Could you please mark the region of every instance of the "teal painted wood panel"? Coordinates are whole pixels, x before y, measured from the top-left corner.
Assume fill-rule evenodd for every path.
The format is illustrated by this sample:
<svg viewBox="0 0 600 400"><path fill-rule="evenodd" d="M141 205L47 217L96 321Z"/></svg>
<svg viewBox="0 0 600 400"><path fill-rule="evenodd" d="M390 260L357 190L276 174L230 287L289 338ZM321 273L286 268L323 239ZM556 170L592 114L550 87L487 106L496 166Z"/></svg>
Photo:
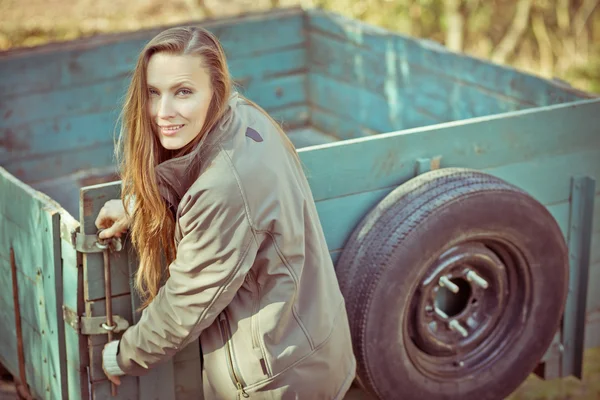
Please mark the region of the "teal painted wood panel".
<svg viewBox="0 0 600 400"><path fill-rule="evenodd" d="M442 155L441 167L457 166L478 169L488 169L527 161L542 157L546 158L600 148L600 137L597 130L600 125L600 100L586 100L576 104L551 106L536 110L527 110L500 115L448 123L429 127L395 132L329 144L298 151L306 167L315 201L394 186L414 176L416 159ZM596 176L600 171L587 171Z"/></svg>
<svg viewBox="0 0 600 400"><path fill-rule="evenodd" d="M384 55L362 47L358 47L350 42L335 39L317 32L309 32L309 78L316 73L377 94L384 94L390 120L402 119L394 129L410 128L448 121L500 113L532 107L535 103L509 97L501 93L491 91L469 82L458 80L421 65L409 64L403 54L398 52L394 45L394 41L388 38L381 38L386 46ZM316 97L310 100L318 101ZM335 103L329 105L335 108Z"/></svg>
<svg viewBox="0 0 600 400"><path fill-rule="evenodd" d="M281 125L285 129L293 129L298 127L305 126L309 123L309 107L305 104L288 106L281 108L274 108L266 110L275 121Z"/></svg>
<svg viewBox="0 0 600 400"><path fill-rule="evenodd" d="M18 131L24 125L53 118L62 118L80 114L97 113L117 110L126 91L130 79L127 75L108 80L79 86L67 87L45 92L39 92L13 98L1 98L0 103L0 115L4 116L3 120L4 134L10 128Z"/></svg>
<svg viewBox="0 0 600 400"><path fill-rule="evenodd" d="M365 126L377 132L385 132L402 129L402 122L401 115L390 111L387 100L382 93L375 93L345 82L335 80L315 72L310 72L308 82L308 90L310 102L319 108L335 113L348 120Z"/></svg>
<svg viewBox="0 0 600 400"><path fill-rule="evenodd" d="M67 390L69 400L81 400L89 398L88 386L87 355L87 339L65 321L64 325L65 333L65 349ZM68 307L79 315L83 315L85 311L83 304L83 271L80 258L78 259L77 253L71 243L61 239L61 250L63 270L63 304ZM72 232L80 225L70 214L61 213L61 223L66 232Z"/></svg>
<svg viewBox="0 0 600 400"><path fill-rule="evenodd" d="M340 140L333 136L324 133L318 130L311 127L306 127L304 128L300 128L293 130L287 132L288 136L296 148L301 148L329 143L334 142Z"/></svg>
<svg viewBox="0 0 600 400"><path fill-rule="evenodd" d="M56 179L80 171L116 165L114 157L115 122L111 118L116 116L116 112L107 112L103 114L89 114L79 117L68 118L60 123L60 128L52 129L51 134L45 135L42 130L35 133L35 137L21 150L9 152L0 148L0 160L5 156L11 158L3 160L3 166L15 176L31 185L47 188L47 185L37 184L50 179ZM273 118L282 123L285 128L291 129L306 125L309 116L307 105L297 104L276 108L266 108ZM77 215L71 208L67 207L72 215ZM263 98L270 96L266 93ZM50 124L45 127L50 129Z"/></svg>
<svg viewBox="0 0 600 400"><path fill-rule="evenodd" d="M20 270L17 270L17 279L19 287L19 303L21 320L34 327L39 327L39 322L44 311L43 306L43 297L38 297L37 294L43 290L41 279L32 280L24 275ZM12 274L9 260L2 255L0 258L0 272L3 276L0 279L0 287L8 290L1 290L0 296L2 303L14 309L14 304L12 286ZM11 326L15 326L14 320ZM31 295L36 294L36 298Z"/></svg>
<svg viewBox="0 0 600 400"><path fill-rule="evenodd" d="M0 146L0 162L5 166L9 166L19 160L31 160L44 155L76 150L101 145L112 141L118 133L118 126L117 122L119 110L114 108L96 113L78 112L73 115L54 117L26 124L17 128L5 127L0 127L0 137L4 137L7 144Z"/></svg>
<svg viewBox="0 0 600 400"><path fill-rule="evenodd" d="M34 92L48 91L106 80L127 74L132 70L139 52L149 40L164 28L160 27L129 33L99 35L93 38L76 40L66 43L42 46L33 50L8 51L0 54L0 76L11 76L12 80L1 80L0 91L6 96L14 97ZM203 21L197 25L206 27L218 36L229 59L246 57L250 58L277 48L290 48L299 46L304 42L302 13L298 10L271 13L268 18L263 18L259 15L214 21Z"/></svg>
<svg viewBox="0 0 600 400"><path fill-rule="evenodd" d="M278 46L272 49L267 52L240 58L237 54L232 53L228 62L230 73L238 84L243 84L251 82L255 80L267 80L271 78L293 74L306 73L307 67L307 49L304 42L302 42L290 48L286 47L282 48Z"/></svg>
<svg viewBox="0 0 600 400"><path fill-rule="evenodd" d="M17 277L19 293L19 309L24 311L21 320L26 361L36 371L30 383L35 392L47 398L66 398L64 327L62 321L62 314L59 310L62 287L62 272L60 258L59 223L59 214L55 203L45 196L33 190L0 168L0 237L1 245L0 252L4 270L8 265L10 248L14 249L15 262L18 272ZM12 294L12 284L6 291ZM15 326L14 320L7 326ZM6 358L15 355L2 355Z"/></svg>
<svg viewBox="0 0 600 400"><path fill-rule="evenodd" d="M31 185L50 179L62 177L78 171L115 165L114 150L114 146L112 141L102 144L83 148L68 150L33 158L28 158L16 161L7 166L7 169L17 177Z"/></svg>
<svg viewBox="0 0 600 400"><path fill-rule="evenodd" d="M15 330L15 320L14 309L12 299L12 282L10 286L4 286L5 282L1 282L2 286L2 291L10 294L10 302L4 296L0 297L0 336L2 339L0 342L0 362L12 375L19 376L19 368L17 352L17 342ZM31 372L27 372L28 376Z"/></svg>
<svg viewBox="0 0 600 400"><path fill-rule="evenodd" d="M393 49L400 60L404 60L408 67L413 66L425 68L439 76L476 85L487 91L499 93L511 98L541 105L555 104L589 97L584 94L529 74L525 74L512 68L497 65L462 54L451 52L437 43L393 33L346 17L321 10L307 10L308 20L308 30L334 39L352 43L359 49L364 49L378 53L383 61L386 53Z"/></svg>
<svg viewBox="0 0 600 400"><path fill-rule="evenodd" d="M307 99L306 90L306 74L302 73L296 73L296 74L280 76L264 80L253 80L245 86L239 87L239 91L248 98L267 110L275 108L282 108L286 106L299 105L305 104Z"/></svg>
<svg viewBox="0 0 600 400"><path fill-rule="evenodd" d="M311 126L330 135L344 140L377 134L380 133L369 129L357 122L342 117L333 111L322 109L313 104L311 105L310 122Z"/></svg>

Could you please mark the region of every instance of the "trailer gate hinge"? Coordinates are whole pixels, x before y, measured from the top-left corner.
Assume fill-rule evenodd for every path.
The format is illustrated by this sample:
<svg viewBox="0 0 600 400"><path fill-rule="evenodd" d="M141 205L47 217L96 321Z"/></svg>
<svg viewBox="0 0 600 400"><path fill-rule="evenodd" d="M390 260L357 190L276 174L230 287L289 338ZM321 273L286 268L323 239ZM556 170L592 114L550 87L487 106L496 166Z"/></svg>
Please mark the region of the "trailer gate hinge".
<svg viewBox="0 0 600 400"><path fill-rule="evenodd" d="M76 312L63 304L63 320L78 332L84 335L106 335L108 331L106 323L106 316L86 317L79 317ZM129 322L124 318L117 315L113 315L113 322L115 326L112 330L113 334L124 331L129 327Z"/></svg>

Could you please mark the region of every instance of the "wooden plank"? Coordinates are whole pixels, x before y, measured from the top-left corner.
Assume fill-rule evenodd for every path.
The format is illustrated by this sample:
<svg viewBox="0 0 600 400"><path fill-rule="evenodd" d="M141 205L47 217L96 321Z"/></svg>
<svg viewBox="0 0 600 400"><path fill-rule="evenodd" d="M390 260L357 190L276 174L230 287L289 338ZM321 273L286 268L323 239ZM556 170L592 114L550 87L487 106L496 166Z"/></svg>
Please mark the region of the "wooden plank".
<svg viewBox="0 0 600 400"><path fill-rule="evenodd" d="M118 199L120 195L120 183L110 183L85 187L81 189L80 196L80 214L81 232L90 235L94 235L98 232L95 226L95 220L98 213L107 200ZM89 253L83 255L84 287L84 298L86 302L104 298L104 263L102 253ZM111 291L113 296L129 293L129 276L127 262L127 255L122 251L117 253L111 253L110 263L111 265Z"/></svg>
<svg viewBox="0 0 600 400"><path fill-rule="evenodd" d="M105 315L103 307L104 289L104 262L102 253L84 253L82 257L83 261L83 288L86 316ZM120 192L120 182L114 182L107 184L93 185L82 188L80 192L80 232L89 235L96 235L95 220L99 211L107 200L119 198ZM122 251L118 253L110 253L111 275L111 290L113 298L112 303L115 308L114 313L131 318L131 309L129 296L119 296L129 293L129 279L127 263L127 254ZM100 335L89 335L88 340L90 371L90 380L105 379L101 364L101 353L108 336ZM139 392L137 378L125 376L121 381L118 391L120 397L139 399ZM104 398L105 380L91 386L91 394L93 398ZM118 338L120 334L116 334L114 338ZM110 390L109 384L106 390Z"/></svg>
<svg viewBox="0 0 600 400"><path fill-rule="evenodd" d="M59 176L39 182L30 184L32 187L47 194L60 204L70 215L79 216L79 190L84 186L115 181L119 180L116 163L104 168L94 168L80 171L64 176Z"/></svg>
<svg viewBox="0 0 600 400"><path fill-rule="evenodd" d="M0 209L2 250L14 248L15 262L18 270L30 279L19 279L19 309L24 311L24 315L21 319L22 324L29 326L39 334L23 338L24 347L38 346L40 355L27 360L36 365L43 379L35 382L35 390L48 396L62 398L66 396L66 390L64 376L64 334L62 317L57 300L62 294L61 258L58 238L60 237L59 216L60 208L46 196L42 195L16 179L2 169L0 173L1 201L3 205ZM35 340L37 344L26 341Z"/></svg>
<svg viewBox="0 0 600 400"><path fill-rule="evenodd" d="M545 158L600 148L600 137L597 133L597 128L600 124L600 100L587 100L574 105L558 105L536 110L527 110L470 120L447 123L429 127L407 130L333 143L298 151L306 168L315 201L395 186L414 176L415 159L442 155L441 167L465 167L477 169L489 169L540 158ZM593 175L600 172L588 171ZM572 128L577 123L577 129Z"/></svg>
<svg viewBox="0 0 600 400"><path fill-rule="evenodd" d="M125 294L112 298L112 308L113 314L118 315L127 320L131 326L135 321L132 310L131 301L131 294ZM106 302L104 298L99 300L89 301L86 305L86 307L89 311L90 316L106 316ZM88 339L92 346L99 346L107 343L107 335L90 335ZM121 337L117 333L116 337ZM92 376L96 376L93 373Z"/></svg>
<svg viewBox="0 0 600 400"><path fill-rule="evenodd" d="M594 151L559 156L552 158L535 159L526 163L513 164L491 169L482 170L496 176L524 189L539 201L545 204L555 206L551 210L559 223L562 231L566 238L568 227L569 209L565 205L569 199L570 187L570 177L581 172L590 171L600 171L600 152ZM386 195L397 186L346 196L317 201L317 207L321 221L324 227L330 250L336 250L342 248L346 237L356 224ZM550 177L552 184L548 184Z"/></svg>
<svg viewBox="0 0 600 400"><path fill-rule="evenodd" d="M17 177L27 182L28 184L33 185L46 180L60 177L74 173L95 168L101 168L115 165L114 154L114 145L111 141L101 145L93 146L75 151L68 150L57 153L49 154L35 158L16 161L7 166L8 170Z"/></svg>
<svg viewBox="0 0 600 400"><path fill-rule="evenodd" d="M33 93L29 95L12 98L0 98L0 113L3 117L3 127L8 128L17 128L28 123L54 118L61 118L76 114L97 113L105 111L118 110L130 79L129 75L123 75L112 79L82 86L68 87L46 92Z"/></svg>
<svg viewBox="0 0 600 400"><path fill-rule="evenodd" d="M98 113L87 113L83 112L72 115L53 117L22 125L17 128L4 126L0 128L0 137L4 138L4 145L0 147L0 161L4 166L9 165L16 160L29 159L39 155L68 151L72 151L109 142L118 134L117 121L119 110L109 109ZM115 101L110 107L114 108Z"/></svg>
<svg viewBox="0 0 600 400"><path fill-rule="evenodd" d="M586 323L585 346L586 349L595 348L600 347L600 308L589 311L587 314ZM600 269L600 265L595 265L596 268Z"/></svg>
<svg viewBox="0 0 600 400"><path fill-rule="evenodd" d="M158 400L171 400L176 398L175 370L174 365L175 356L165 362L153 368L145 375L138 378L140 400L151 397ZM125 250L128 257L129 276L135 277L139 263L139 259L137 254L133 249L129 240L126 244ZM132 324L137 324L141 316L140 307L142 303L138 293L133 289L130 298L130 308L132 311ZM186 351L187 347L181 351Z"/></svg>
<svg viewBox="0 0 600 400"><path fill-rule="evenodd" d="M235 81L240 83L247 82L254 80L267 80L274 77L292 74L306 73L307 69L307 51L304 41L291 47L271 49L267 52L240 58L237 54L233 53L228 61L228 65L230 73Z"/></svg>
<svg viewBox="0 0 600 400"><path fill-rule="evenodd" d="M69 400L81 400L89 398L87 365L89 365L89 356L87 352L87 339L65 321L63 325L65 330L65 346L67 387ZM63 304L68 307L79 315L83 315L85 311L83 300L83 271L82 260L69 241L61 240L61 250L63 269ZM66 225L63 229L67 231L72 231L80 224L69 216L61 215L61 223Z"/></svg>
<svg viewBox="0 0 600 400"><path fill-rule="evenodd" d="M37 327L44 311L44 297L36 296L41 290L42 284L41 277L33 281L27 277L17 269L17 278L19 290L19 299L20 315L21 319L33 326ZM0 290L0 299L12 308L14 308L10 262L2 257L0 260L0 287L6 290ZM14 320L12 325L14 326Z"/></svg>
<svg viewBox="0 0 600 400"><path fill-rule="evenodd" d="M204 400L202 385L202 373L199 359L194 360L188 360L180 362L176 362L174 365L174 374L175 396L176 400Z"/></svg>
<svg viewBox="0 0 600 400"><path fill-rule="evenodd" d="M572 179L570 207L570 216L568 230L568 241L570 269L569 280L569 295L567 299L563 324L563 339L564 349L562 371L563 375L573 375L579 379L583 379L583 365L584 339L586 312L586 305L589 282L590 252L591 241L593 232L593 213L596 184L595 180L585 176L577 176Z"/></svg>
<svg viewBox="0 0 600 400"><path fill-rule="evenodd" d="M410 125L403 121L402 128L430 125L432 121L441 122L499 113L532 107L534 103L509 97L499 93L490 91L468 82L451 79L419 65L409 65L394 48L392 41L387 41L387 48L384 55L313 32L309 32L310 51L309 56L309 74L316 73L376 93L384 93L390 108L395 104L398 108L396 112L402 115L404 120L411 116Z"/></svg>
<svg viewBox="0 0 600 400"><path fill-rule="evenodd" d="M102 369L102 351L107 341L107 335L91 335L87 337L90 354L90 364L89 377L92 382L99 381L107 379ZM119 315L129 321L131 326L133 323L131 308L131 298L129 294L119 296L113 299L112 303L114 315ZM88 310L90 310L90 316L106 316L105 299L90 302L87 305ZM114 334L113 340L117 340L122 336L122 332Z"/></svg>
<svg viewBox="0 0 600 400"><path fill-rule="evenodd" d="M130 72L135 64L138 53L148 41L166 27L161 27L114 35L99 35L95 38L72 41L61 45L45 46L32 50L11 51L0 54L0 75L14 78L0 82L0 90L4 95L13 97L33 92L50 91L65 87L70 87L96 81L111 79ZM259 15L233 19L221 19L217 21L204 21L197 24L206 27L218 36L229 59L249 57L280 48L287 48L302 45L305 40L303 33L303 19L300 11L288 11L269 15L267 19Z"/></svg>
<svg viewBox="0 0 600 400"><path fill-rule="evenodd" d="M357 122L342 117L333 111L322 109L311 103L310 125L338 139L344 140L377 134L378 133Z"/></svg>
<svg viewBox="0 0 600 400"><path fill-rule="evenodd" d="M343 118L367 127L378 132L385 132L402 129L402 115L391 108L383 93L375 93L345 82L338 81L315 72L311 72L308 81L308 91L310 95L310 103L322 109L338 114Z"/></svg>
<svg viewBox="0 0 600 400"><path fill-rule="evenodd" d="M428 68L437 75L447 79L459 80L476 85L488 91L500 93L506 96L540 105L548 105L590 97L586 94L569 88L563 87L553 82L504 66L496 65L467 55L452 52L435 42L401 35L326 11L316 9L307 11L308 19L308 30L344 42L349 42L361 49L367 49L381 55L385 60L385 54L391 47L399 59L405 61L408 67L413 65Z"/></svg>
<svg viewBox="0 0 600 400"><path fill-rule="evenodd" d="M317 209L319 216L325 235L328 247L332 251L339 250L343 248L348 237L357 225L377 203L379 203L393 188L385 188L381 189L317 202ZM569 213L568 201L547 207L558 223L563 233L566 233L568 229Z"/></svg>
<svg viewBox="0 0 600 400"><path fill-rule="evenodd" d="M74 134L74 142L65 136L63 143L72 143L72 145L65 145L56 152L50 152L34 157L15 159L5 164L7 170L19 178L31 184L88 169L105 167L114 164L114 147L113 124L97 126L92 134L100 135L105 138L94 141L86 139L80 147L76 139L86 131L82 127L93 121L86 122L83 118L78 123L81 129L77 131L69 131ZM273 116L278 119L283 119L292 126L296 126L306 123L308 118L305 106L301 106L306 101L305 80L305 75L300 74L274 78L266 82L258 81L253 82L243 92L270 112L274 109ZM34 148L40 149L45 145L41 143ZM70 122L66 121L65 127L69 126ZM108 110L108 114L114 113ZM61 133L63 136L68 133Z"/></svg>
<svg viewBox="0 0 600 400"><path fill-rule="evenodd" d="M2 292L6 292L11 296L4 296L0 297L0 337L3 337L0 341L0 363L13 375L18 376L19 372L19 368L17 352L17 344L15 326L14 305L12 299L12 285L8 285L1 281ZM2 271L3 276L6 271Z"/></svg>
<svg viewBox="0 0 600 400"><path fill-rule="evenodd" d="M42 365L43 356L41 338L40 333L29 323L23 320L22 325L22 331L24 347L25 368L27 383L30 387L31 391L43 398L45 385L43 379ZM13 375L18 376L19 372L17 352L17 340L15 332L15 322L14 309L11 303L5 306L0 299L0 305L4 305L0 309L0 334L2 338L0 341L0 361Z"/></svg>
<svg viewBox="0 0 600 400"><path fill-rule="evenodd" d="M304 127L302 128L298 128L287 132L288 136L296 148L300 148L334 142L340 140L333 136L329 135L311 127Z"/></svg>
<svg viewBox="0 0 600 400"><path fill-rule="evenodd" d="M64 165L65 152L74 155L81 151L88 153L97 148L109 149L118 135L117 110L109 110L94 114L80 114L48 119L24 125L18 129L5 127L0 128L0 137L4 137L5 145L0 147L0 163L14 174L29 182L37 180L36 176L45 171L55 172L63 176L65 171L74 169ZM308 117L308 111L306 105L286 105L282 107L266 109L277 120L283 119L287 125L298 126L306 124ZM76 168L97 167L103 167L108 155L112 156L112 151L106 151L90 161ZM51 179L57 177L51 173L41 174Z"/></svg>
<svg viewBox="0 0 600 400"><path fill-rule="evenodd" d="M284 130L293 129L298 127L307 126L309 119L309 110L307 104L299 104L297 105L292 105L281 108L276 108L266 109L266 110L274 120L280 124Z"/></svg>
<svg viewBox="0 0 600 400"><path fill-rule="evenodd" d="M248 98L267 110L274 108L282 108L286 106L305 104L307 98L306 91L306 74L302 73L274 77L267 80L251 80L245 87L239 87L240 93L244 94Z"/></svg>
<svg viewBox="0 0 600 400"><path fill-rule="evenodd" d="M140 398L138 394L138 387L135 381L135 378L130 376L121 377L121 384L117 390L117 397L113 397L111 394L111 386L108 380L96 382L90 384L90 392L92 393L91 400L105 400L115 398L119 400L139 400Z"/></svg>

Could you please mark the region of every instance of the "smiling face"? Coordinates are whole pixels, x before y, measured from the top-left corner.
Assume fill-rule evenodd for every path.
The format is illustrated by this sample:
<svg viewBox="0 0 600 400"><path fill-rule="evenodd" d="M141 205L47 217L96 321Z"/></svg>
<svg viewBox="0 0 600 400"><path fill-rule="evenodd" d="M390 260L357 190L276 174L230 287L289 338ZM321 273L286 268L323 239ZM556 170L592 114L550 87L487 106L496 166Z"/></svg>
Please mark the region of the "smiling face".
<svg viewBox="0 0 600 400"><path fill-rule="evenodd" d="M211 85L211 78L200 57L191 55L176 55L164 52L153 54L148 62L147 71L148 100L149 114L161 144L165 149L172 150L181 149L191 142L199 135L204 124L213 94L213 89Z"/></svg>

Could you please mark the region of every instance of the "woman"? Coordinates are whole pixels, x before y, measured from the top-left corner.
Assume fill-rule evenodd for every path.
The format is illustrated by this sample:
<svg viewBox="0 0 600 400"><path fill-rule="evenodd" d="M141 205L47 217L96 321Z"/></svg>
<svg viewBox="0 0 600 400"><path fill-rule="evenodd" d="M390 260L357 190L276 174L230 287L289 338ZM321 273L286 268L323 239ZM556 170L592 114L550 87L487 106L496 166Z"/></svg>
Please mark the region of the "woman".
<svg viewBox="0 0 600 400"><path fill-rule="evenodd" d="M120 147L122 151L121 175L123 183L122 200L108 201L95 222L103 238L119 235L128 228L140 259L135 285L146 300L140 321L124 332L120 340L107 344L103 353L103 367L110 380L119 384L121 375L142 375L199 337L204 358L203 372L205 398L229 399L238 396L257 398L341 399L350 386L356 372L347 316L312 195L295 150L283 131L260 107L233 91L223 49L213 35L197 27L172 28L159 34L141 51L124 106ZM122 204L131 204L127 214Z"/></svg>

